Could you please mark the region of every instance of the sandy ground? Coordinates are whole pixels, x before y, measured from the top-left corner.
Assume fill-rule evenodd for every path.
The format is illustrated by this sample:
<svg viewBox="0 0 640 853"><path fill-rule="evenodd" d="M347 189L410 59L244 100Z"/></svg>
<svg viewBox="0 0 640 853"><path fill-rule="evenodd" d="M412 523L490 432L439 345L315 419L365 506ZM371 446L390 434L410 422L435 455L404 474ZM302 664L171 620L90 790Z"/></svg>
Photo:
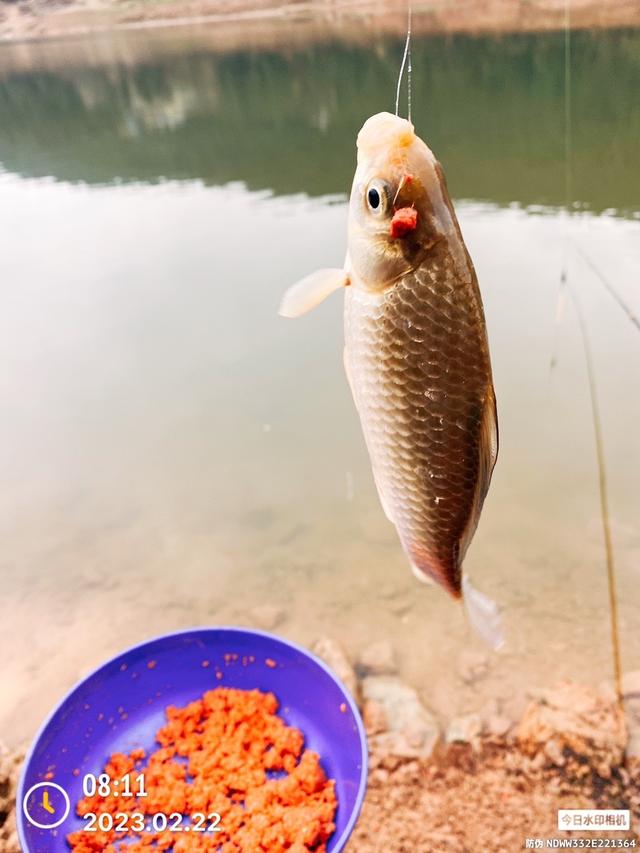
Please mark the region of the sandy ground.
<svg viewBox="0 0 640 853"><path fill-rule="evenodd" d="M542 692L531 702L516 725L498 717L482 720L472 717L451 722L429 758L405 761L379 747L380 737L373 734L376 719L365 702L364 711L371 752L369 789L363 812L349 847L350 853L422 851L492 851L516 851L548 839L575 838L589 832L560 832L557 828L557 809L594 808L631 809L632 815L630 832L596 833L592 836L636 839L640 823L640 761L637 756L637 738L640 719L640 673L625 679L626 715L622 712L610 687L594 688L566 681Z"/></svg>
<svg viewBox="0 0 640 853"><path fill-rule="evenodd" d="M469 745L453 745L437 760L401 763L393 769L383 766L372 770L368 797L350 846L350 853L401 853L405 851L467 853L478 851L517 851L526 848L527 840L562 838L584 834L558 832L556 812L561 808L615 808L633 798L636 818L639 814L638 787L640 780L640 763L624 771L624 782L617 767L614 775L602 784L589 767L582 782L574 781L573 771L550 765L539 767L502 739L484 741L476 753ZM598 837L637 838L636 833L600 833Z"/></svg>
<svg viewBox="0 0 640 853"><path fill-rule="evenodd" d="M640 731L640 672L627 677L625 690L626 720L609 687L594 688L566 682L544 692L532 701L517 724L496 720L484 722L479 729L458 721L455 731L451 727L442 733L430 756L419 758L398 754L403 751L380 747L375 735L379 727L365 707L365 719L370 735L370 770L369 787L364 809L348 847L348 853L393 853L443 851L455 853L517 851L551 839L583 837L637 841L640 824L640 762L637 738ZM557 828L557 810L561 808L631 809L631 831L561 833ZM22 751L0 753L0 853L20 853L15 831L14 800Z"/></svg>
<svg viewBox="0 0 640 853"><path fill-rule="evenodd" d="M117 29L210 24L225 25L207 29L202 38L219 49L287 43L293 23L304 41L313 42L337 36L359 42L368 39L373 31L401 37L405 31L405 0L247 0L93 0L0 0L0 42L58 38ZM415 34L458 32L505 32L559 29L565 26L566 0L421 0L413 0ZM572 28L640 26L640 2L633 0L568 0Z"/></svg>

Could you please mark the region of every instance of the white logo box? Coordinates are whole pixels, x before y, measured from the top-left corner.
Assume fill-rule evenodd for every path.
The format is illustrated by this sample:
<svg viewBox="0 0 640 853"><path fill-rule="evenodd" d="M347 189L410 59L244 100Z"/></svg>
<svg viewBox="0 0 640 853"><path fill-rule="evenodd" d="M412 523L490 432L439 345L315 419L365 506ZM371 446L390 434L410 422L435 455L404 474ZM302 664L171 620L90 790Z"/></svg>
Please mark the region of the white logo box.
<svg viewBox="0 0 640 853"><path fill-rule="evenodd" d="M580 809L560 809L558 813L558 829L566 831L622 831L630 829L630 810Z"/></svg>

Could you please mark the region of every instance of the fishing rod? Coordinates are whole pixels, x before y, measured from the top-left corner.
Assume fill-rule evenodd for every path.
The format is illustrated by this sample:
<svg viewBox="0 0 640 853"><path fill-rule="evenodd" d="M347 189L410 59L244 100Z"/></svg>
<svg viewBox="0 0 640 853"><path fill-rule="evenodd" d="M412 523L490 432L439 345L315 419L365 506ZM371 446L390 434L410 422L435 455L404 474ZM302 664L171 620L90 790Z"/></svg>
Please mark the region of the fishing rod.
<svg viewBox="0 0 640 853"><path fill-rule="evenodd" d="M585 317L579 300L573 288L567 283L567 288L578 320L582 341L589 387L597 462L600 505L606 561L614 671L616 696L620 709L624 708L622 688L622 675L617 596L614 552L611 531L603 433L597 391L594 362Z"/></svg>
<svg viewBox="0 0 640 853"><path fill-rule="evenodd" d="M619 623L614 552L611 531L604 442L595 375L595 366L585 317L576 290L569 284L568 265L568 225L572 207L572 132L571 67L571 33L570 0L565 0L564 29L564 110L565 124L564 143L565 165L565 207L566 217L563 247L563 261L559 281L556 325L559 321L560 310L565 290L569 295L577 316L582 342L589 389L598 474L598 486L606 565L615 692L619 708L624 713ZM633 322L637 323L637 319L626 307L615 291L601 275L601 280ZM596 273L598 269L581 253ZM551 368L556 364L552 356Z"/></svg>

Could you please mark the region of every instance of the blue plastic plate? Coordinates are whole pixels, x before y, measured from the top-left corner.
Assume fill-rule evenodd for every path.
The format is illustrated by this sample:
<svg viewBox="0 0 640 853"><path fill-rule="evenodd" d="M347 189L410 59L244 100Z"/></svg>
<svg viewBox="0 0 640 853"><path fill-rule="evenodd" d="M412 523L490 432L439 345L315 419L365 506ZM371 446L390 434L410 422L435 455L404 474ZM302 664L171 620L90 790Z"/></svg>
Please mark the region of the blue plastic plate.
<svg viewBox="0 0 640 853"><path fill-rule="evenodd" d="M342 851L354 827L363 802L367 779L367 743L361 719L351 695L326 665L303 648L266 633L245 629L223 627L198 629L166 635L134 647L110 660L77 685L61 702L39 732L25 763L19 786L17 805L18 831L24 853L68 853L67 834L86 825L75 815L75 805L82 796L83 775L101 773L109 756L116 751L128 752L139 747L151 752L155 747L154 733L165 723L165 708L169 705L183 706L216 686L273 691L280 703L280 716L303 732L308 747L318 752L327 777L335 779L338 804L335 832L328 845L329 853ZM72 807L63 822L54 829L40 829L25 817L23 803L31 788L44 780L58 784L68 795ZM27 797L28 812L36 822L49 824L64 814L64 797L54 788L42 788ZM56 810L51 818L40 806L43 790L49 790L49 805ZM216 668L223 672L222 680L216 678Z"/></svg>

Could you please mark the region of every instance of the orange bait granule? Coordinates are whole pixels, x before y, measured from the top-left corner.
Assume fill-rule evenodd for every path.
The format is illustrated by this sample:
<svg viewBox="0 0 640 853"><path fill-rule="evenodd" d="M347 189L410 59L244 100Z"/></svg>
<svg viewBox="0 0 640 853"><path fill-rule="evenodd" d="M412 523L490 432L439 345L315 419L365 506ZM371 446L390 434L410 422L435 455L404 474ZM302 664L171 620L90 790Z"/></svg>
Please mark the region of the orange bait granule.
<svg viewBox="0 0 640 853"><path fill-rule="evenodd" d="M131 790L136 790L135 780L142 773L147 797L98 796L86 797L77 803L77 815L108 813L123 822L123 815L143 814L148 826L154 814L183 814L182 831L134 831L128 819L126 831L77 831L66 837L73 853L151 853L155 850L185 853L208 851L219 853L326 853L326 844L335 829L334 819L337 806L334 781L327 779L316 752L304 749L304 737L298 729L287 726L277 714L279 704L274 694L218 687L183 708L167 707L167 724L155 734L159 748L147 757L143 750L113 754L103 770L114 781L130 775ZM193 814L220 814L219 832L183 832ZM279 771L278 778L269 778L268 771Z"/></svg>

